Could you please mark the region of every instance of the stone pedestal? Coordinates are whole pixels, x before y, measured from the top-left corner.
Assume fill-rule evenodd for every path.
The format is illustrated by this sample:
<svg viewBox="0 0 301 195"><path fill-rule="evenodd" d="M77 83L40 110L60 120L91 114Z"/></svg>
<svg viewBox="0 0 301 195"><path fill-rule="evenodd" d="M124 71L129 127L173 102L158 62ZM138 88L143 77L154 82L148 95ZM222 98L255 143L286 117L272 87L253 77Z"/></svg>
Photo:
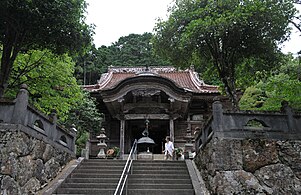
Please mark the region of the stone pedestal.
<svg viewBox="0 0 301 195"><path fill-rule="evenodd" d="M99 153L97 155L98 158L106 158L106 155L104 149L108 146L105 144L101 145L103 144L97 144L100 148Z"/></svg>
<svg viewBox="0 0 301 195"><path fill-rule="evenodd" d="M138 153L138 160L153 160L153 153L151 152L142 152Z"/></svg>
<svg viewBox="0 0 301 195"><path fill-rule="evenodd" d="M194 145L191 143L186 143L184 147L184 149L187 153L188 155L186 156L190 159L193 159L194 157L193 153L192 152Z"/></svg>
<svg viewBox="0 0 301 195"><path fill-rule="evenodd" d="M186 158L193 159L194 157L193 152L194 144L192 142L193 136L191 134L191 129L189 128L187 128L186 132L186 136L183 138L187 141L186 142L184 146L184 150L186 154L185 157Z"/></svg>

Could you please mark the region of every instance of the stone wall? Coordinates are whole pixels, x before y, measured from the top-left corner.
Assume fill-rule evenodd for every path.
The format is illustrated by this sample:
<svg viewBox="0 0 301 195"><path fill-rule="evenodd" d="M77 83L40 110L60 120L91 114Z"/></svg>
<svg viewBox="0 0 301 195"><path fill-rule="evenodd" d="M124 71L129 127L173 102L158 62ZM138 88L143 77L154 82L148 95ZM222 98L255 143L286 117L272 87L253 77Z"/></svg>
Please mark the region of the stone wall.
<svg viewBox="0 0 301 195"><path fill-rule="evenodd" d="M197 165L205 182L207 189L213 194L301 194L301 140L296 141L292 140L288 141L282 141L262 139L231 139L214 137L199 153L195 159Z"/></svg>
<svg viewBox="0 0 301 195"><path fill-rule="evenodd" d="M72 152L56 143L49 141L42 137L39 139L24 132L23 128L28 128L21 125L8 125L6 129L4 125L0 125L0 172L1 194L8 195L17 195L36 194L36 192L44 187L54 178L55 178L68 162L75 157Z"/></svg>

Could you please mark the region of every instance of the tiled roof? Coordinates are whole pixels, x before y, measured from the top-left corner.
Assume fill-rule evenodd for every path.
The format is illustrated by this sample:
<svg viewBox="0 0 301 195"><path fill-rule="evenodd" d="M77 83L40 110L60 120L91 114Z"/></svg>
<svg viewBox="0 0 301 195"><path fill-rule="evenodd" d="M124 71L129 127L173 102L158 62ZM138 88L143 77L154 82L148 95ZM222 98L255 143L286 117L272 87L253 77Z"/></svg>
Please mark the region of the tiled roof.
<svg viewBox="0 0 301 195"><path fill-rule="evenodd" d="M130 78L137 77L141 75L145 76L149 76L162 77L167 79L171 81L180 88L196 93L218 93L218 89L217 86L208 85L198 78L198 74L191 69L189 69L182 71L178 71L173 67L153 67L146 70L145 67L129 67L127 68L111 67L108 72L102 75L100 79L96 85L88 85L83 87L89 91L101 91L105 90L112 89L124 80Z"/></svg>

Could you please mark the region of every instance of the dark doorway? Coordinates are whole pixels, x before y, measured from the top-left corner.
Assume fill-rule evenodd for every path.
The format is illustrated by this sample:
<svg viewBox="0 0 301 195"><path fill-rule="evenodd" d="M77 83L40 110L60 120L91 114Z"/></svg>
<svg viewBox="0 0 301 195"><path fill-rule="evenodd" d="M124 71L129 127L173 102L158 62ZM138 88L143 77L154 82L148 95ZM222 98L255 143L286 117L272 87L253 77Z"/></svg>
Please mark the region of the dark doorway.
<svg viewBox="0 0 301 195"><path fill-rule="evenodd" d="M153 120L149 119L150 123L149 124L149 137L154 140L155 144L150 150L155 154L161 154L164 147L165 139L166 136L169 135L169 121L167 120ZM145 120L130 120L132 121L128 121L128 131L131 131L131 142L133 142L135 138L136 139L138 140L139 138L143 137L142 133L145 128Z"/></svg>

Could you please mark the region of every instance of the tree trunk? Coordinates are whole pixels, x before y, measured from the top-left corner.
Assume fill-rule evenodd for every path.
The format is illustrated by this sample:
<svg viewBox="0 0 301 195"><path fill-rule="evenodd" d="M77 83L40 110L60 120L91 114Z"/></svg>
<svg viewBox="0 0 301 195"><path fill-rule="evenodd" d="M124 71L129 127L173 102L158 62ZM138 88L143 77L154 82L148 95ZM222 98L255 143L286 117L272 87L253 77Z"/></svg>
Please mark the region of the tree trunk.
<svg viewBox="0 0 301 195"><path fill-rule="evenodd" d="M219 75L220 78L224 85L225 91L228 97L229 97L232 104L232 108L233 110L237 110L239 109L238 105L238 101L236 92L235 81L234 74L235 76L234 68L232 64L224 61L226 59L224 59L219 55L218 54L214 62L214 66L217 68Z"/></svg>
<svg viewBox="0 0 301 195"><path fill-rule="evenodd" d="M0 78L0 97L4 97L3 96L8 85L8 80L11 72L12 66L13 63L12 63L10 55L11 53L12 47L9 47L5 45L3 45L3 51L1 61Z"/></svg>
<svg viewBox="0 0 301 195"><path fill-rule="evenodd" d="M1 61L0 78L0 97L3 97L8 85L8 81L12 70L13 65L18 53L20 50L20 45L23 41L26 32L22 33L21 33L14 31L14 28L10 28L9 26L10 25L6 26L5 37L3 43L3 48Z"/></svg>
<svg viewBox="0 0 301 195"><path fill-rule="evenodd" d="M223 80L222 81L225 87L225 90L227 95L230 99L232 104L233 110L237 110L239 109L237 96L236 92L236 88L234 82L236 82L230 79L228 79L225 77L221 79Z"/></svg>

